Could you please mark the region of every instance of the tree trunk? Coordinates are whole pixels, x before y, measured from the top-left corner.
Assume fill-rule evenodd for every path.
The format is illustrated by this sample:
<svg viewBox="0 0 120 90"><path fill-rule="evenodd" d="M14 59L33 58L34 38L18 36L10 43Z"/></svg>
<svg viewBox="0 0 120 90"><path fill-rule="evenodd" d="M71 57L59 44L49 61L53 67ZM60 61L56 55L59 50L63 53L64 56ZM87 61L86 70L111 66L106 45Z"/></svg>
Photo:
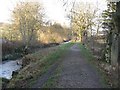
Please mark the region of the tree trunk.
<svg viewBox="0 0 120 90"><path fill-rule="evenodd" d="M113 30L112 40L111 53L111 63L114 68L112 70L112 75L113 87L120 87L120 82L119 78L120 72L119 74L120 70L119 72L120 68L119 70L120 64L120 22L119 24L120 20L119 22L120 16L120 2L117 2L115 15L114 15L113 19L114 19L115 30Z"/></svg>

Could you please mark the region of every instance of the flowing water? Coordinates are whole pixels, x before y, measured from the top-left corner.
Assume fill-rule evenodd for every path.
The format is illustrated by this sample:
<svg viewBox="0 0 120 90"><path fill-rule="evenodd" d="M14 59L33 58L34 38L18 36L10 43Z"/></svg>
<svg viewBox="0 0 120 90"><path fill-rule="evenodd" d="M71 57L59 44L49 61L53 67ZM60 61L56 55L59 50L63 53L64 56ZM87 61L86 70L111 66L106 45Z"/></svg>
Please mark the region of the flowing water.
<svg viewBox="0 0 120 90"><path fill-rule="evenodd" d="M1 63L0 64L0 77L8 79L11 79L12 77L12 72L20 69L22 66L18 64L18 60L7 60L9 61L4 61Z"/></svg>

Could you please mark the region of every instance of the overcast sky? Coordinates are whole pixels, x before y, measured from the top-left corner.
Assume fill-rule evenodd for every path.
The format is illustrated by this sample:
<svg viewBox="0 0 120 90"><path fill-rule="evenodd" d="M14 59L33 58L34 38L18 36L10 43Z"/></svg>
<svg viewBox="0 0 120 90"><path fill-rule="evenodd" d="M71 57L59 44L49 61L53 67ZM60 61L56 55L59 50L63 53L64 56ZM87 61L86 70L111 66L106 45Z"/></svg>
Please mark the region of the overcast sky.
<svg viewBox="0 0 120 90"><path fill-rule="evenodd" d="M66 16L66 12L64 10L66 9L61 5L63 5L61 1L60 3L60 0L29 0L32 1L40 1L43 5L45 9L46 17L47 15L48 20L52 20L62 24L68 24L69 22L65 16ZM0 0L0 14L1 12L0 18L0 22L8 22L10 20L11 16L11 12L14 8L17 2L22 1L26 1L24 0ZM95 3L97 2L95 1L98 1L99 7L102 11L104 8L105 10L106 6L105 0L76 0L77 2L82 1L90 2ZM68 0L69 2L74 0Z"/></svg>

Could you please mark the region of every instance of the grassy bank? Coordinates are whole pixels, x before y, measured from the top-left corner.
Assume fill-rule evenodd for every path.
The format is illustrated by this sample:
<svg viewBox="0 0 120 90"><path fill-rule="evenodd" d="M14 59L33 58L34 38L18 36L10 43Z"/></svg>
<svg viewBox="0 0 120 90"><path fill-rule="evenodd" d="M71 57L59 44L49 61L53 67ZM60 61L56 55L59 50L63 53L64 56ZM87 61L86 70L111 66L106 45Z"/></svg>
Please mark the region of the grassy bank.
<svg viewBox="0 0 120 90"><path fill-rule="evenodd" d="M62 71L61 72L62 66L60 64L55 71L53 76L52 74L51 78L50 76L49 78L45 84L44 84L43 88L58 88L56 87L58 78Z"/></svg>
<svg viewBox="0 0 120 90"><path fill-rule="evenodd" d="M31 57L32 61L31 59L28 65L27 65L23 68L22 68L18 74L14 76L8 85L7 88L20 88L31 87L35 82L38 78L39 77L43 74L49 69L52 64L54 64L58 59L59 61L59 59L72 44L73 46L73 43L69 43L65 44L58 46L45 49L46 50L39 51L35 53L31 54L28 56L30 60Z"/></svg>
<svg viewBox="0 0 120 90"><path fill-rule="evenodd" d="M98 73L102 76L101 79L101 83L104 85L102 86L109 87L108 82L108 78L106 74L101 68L99 65L99 61L97 60L96 59L89 48L84 45L83 46L80 42L79 45L81 53L86 59L90 64L90 65L96 69L97 72L98 70Z"/></svg>

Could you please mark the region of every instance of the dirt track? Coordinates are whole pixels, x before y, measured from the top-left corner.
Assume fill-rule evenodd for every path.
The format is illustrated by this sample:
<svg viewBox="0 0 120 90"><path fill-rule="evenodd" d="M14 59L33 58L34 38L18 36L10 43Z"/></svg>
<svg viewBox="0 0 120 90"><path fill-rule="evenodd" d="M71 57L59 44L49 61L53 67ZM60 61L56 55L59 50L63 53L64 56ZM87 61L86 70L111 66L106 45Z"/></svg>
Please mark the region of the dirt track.
<svg viewBox="0 0 120 90"><path fill-rule="evenodd" d="M80 49L76 43L75 45L74 45L69 49L68 53L64 56L59 64L60 67L61 67L61 71L59 75L57 77L57 85L54 87L61 88L103 88L107 86L103 85L103 82L101 82L101 77L98 73L98 72L94 67L90 65L90 63L85 60L85 59L80 53ZM48 82L47 81L48 78L52 76L54 77L54 72L58 65L58 64L56 65L57 64L53 65L54 69L52 68L48 71L49 73L48 75L47 73L42 77L47 76L47 79L45 79L46 81L43 82ZM39 79L37 84L33 87L38 88L39 88L43 86L44 83L42 83L42 86L41 83L42 82L44 81L39 81L43 79Z"/></svg>
<svg viewBox="0 0 120 90"><path fill-rule="evenodd" d="M100 76L97 72L96 69L91 66L83 57L80 53L80 50L77 44L75 44L75 45L71 47L69 51L65 57L62 63L62 71L60 76L59 77L58 83L57 86L59 88L102 88L103 86L101 82L100 81L101 77Z"/></svg>

